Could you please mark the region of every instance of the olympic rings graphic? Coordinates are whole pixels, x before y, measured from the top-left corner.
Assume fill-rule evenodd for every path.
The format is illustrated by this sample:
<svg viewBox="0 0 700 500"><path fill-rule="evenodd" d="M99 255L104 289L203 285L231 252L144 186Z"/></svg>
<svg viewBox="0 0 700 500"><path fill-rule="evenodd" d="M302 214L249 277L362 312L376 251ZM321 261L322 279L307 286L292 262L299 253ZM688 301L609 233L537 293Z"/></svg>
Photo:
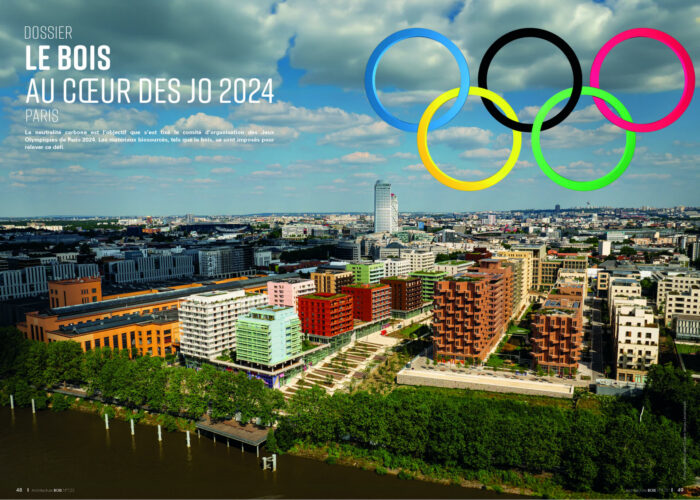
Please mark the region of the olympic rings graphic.
<svg viewBox="0 0 700 500"><path fill-rule="evenodd" d="M464 181L456 179L446 174L435 164L430 155L427 143L427 134L432 116L443 103L455 98L462 89L456 88L442 94L430 104L422 116L418 126L417 139L419 154L428 171L438 180L445 185L455 189L473 191L485 189L497 183L507 175L516 163L519 155L522 143L522 135L520 131L513 130L513 148L505 164L497 173L486 179L479 181ZM499 107L504 111L508 119L517 123L517 116L513 109L502 97L487 89L476 87L469 87L469 93L494 102Z"/></svg>
<svg viewBox="0 0 700 500"><path fill-rule="evenodd" d="M542 171L553 181L563 187L573 190L585 191L599 189L610 184L622 175L631 161L634 154L636 142L636 134L632 131L626 131L626 143L622 159L611 172L600 178L590 181L576 181L563 177L548 165L542 153L540 145L540 132L543 127L544 119L549 111L558 103L572 94L572 89L567 89L556 94L547 101L536 115L533 125L531 141L533 154ZM614 109L626 120L631 120L630 114L620 101L611 94L598 88L584 86L580 94L593 96L608 102L613 105Z"/></svg>
<svg viewBox="0 0 700 500"><path fill-rule="evenodd" d="M599 87L599 74L603 61L612 48L621 42L633 38L649 38L660 42L668 46L677 56L680 60L684 71L684 87L680 102L667 116L655 122L644 124L632 124L629 118L625 121L615 116L600 99L594 97L594 102L603 115L612 123L623 129L638 132L653 132L666 127L674 122L684 113L691 101L695 86L695 74L692 61L688 53L680 43L668 34L658 30L647 28L638 28L623 32L610 39L600 50L595 58L591 69L590 82L591 87Z"/></svg>
<svg viewBox="0 0 700 500"><path fill-rule="evenodd" d="M521 38L538 38L550 42L562 51L566 57L573 71L573 91L571 97L563 109L556 115L543 123L542 130L546 130L559 124L573 112L580 97L583 79L580 63L573 50L565 41L556 35L546 30L534 28L524 28L509 32L498 39L488 48L480 64L478 75L478 85L484 89L488 89L487 80L488 69L494 57L499 50L509 43ZM524 132L532 132L533 125L510 120L499 113L492 103L482 98L484 104L488 112L498 121L506 127Z"/></svg>
<svg viewBox="0 0 700 500"><path fill-rule="evenodd" d="M379 61L383 55L391 46L405 39L418 37L431 39L444 45L451 53L457 62L460 74L460 91L455 102L449 111L434 123L430 130L438 128L447 123L459 113L467 98L470 81L468 65L461 51L453 42L443 35L435 31L421 28L412 28L399 31L384 39L373 51L366 67L364 82L365 90L371 105L377 114L390 125L403 131L414 132L418 131L418 124L411 123L398 119L388 112L378 99L376 88L376 71Z"/></svg>
<svg viewBox="0 0 700 500"><path fill-rule="evenodd" d="M417 132L417 145L420 157L429 172L441 183L456 190L475 191L491 187L507 176L517 161L522 145L521 132L531 132L533 157L542 171L554 182L567 189L583 191L599 189L612 183L622 175L632 160L636 143L636 132L651 132L665 128L677 120L686 110L692 99L695 86L695 74L692 60L682 45L667 33L649 28L631 29L618 34L606 42L594 58L590 76L590 86L583 86L580 62L571 47L554 33L538 28L525 28L512 31L500 37L487 50L480 64L478 75L478 87L470 87L468 65L462 53L453 42L438 32L421 28L412 28L395 32L380 43L371 54L366 67L364 83L368 100L377 114L390 125L401 130ZM649 38L666 44L680 59L684 73L684 87L680 102L668 115L654 122L641 124L632 122L630 114L618 99L598 87L601 66L606 56L618 43L633 38ZM400 120L387 111L378 99L375 81L377 65L385 52L399 41L415 37L429 38L444 45L456 59L460 73L460 86L442 94L429 104L417 124ZM556 94L546 101L532 124L522 123L506 100L489 90L487 86L488 69L497 52L511 41L527 37L537 38L550 42L562 51L567 58L573 73L573 86ZM453 119L463 106L469 94L480 97L486 108L497 121L513 131L513 147L508 159L497 173L481 181L462 181L445 174L432 159L427 144L427 131L439 128ZM603 177L590 181L575 181L562 176L549 166L541 150L540 133L561 123L574 109L581 95L591 96L605 118L626 131L626 143L623 155L616 167ZM442 116L431 123L432 117L441 106L451 99L456 99L451 108ZM569 100L558 114L546 121L547 114L563 99ZM609 103L620 116L609 109L605 102Z"/></svg>

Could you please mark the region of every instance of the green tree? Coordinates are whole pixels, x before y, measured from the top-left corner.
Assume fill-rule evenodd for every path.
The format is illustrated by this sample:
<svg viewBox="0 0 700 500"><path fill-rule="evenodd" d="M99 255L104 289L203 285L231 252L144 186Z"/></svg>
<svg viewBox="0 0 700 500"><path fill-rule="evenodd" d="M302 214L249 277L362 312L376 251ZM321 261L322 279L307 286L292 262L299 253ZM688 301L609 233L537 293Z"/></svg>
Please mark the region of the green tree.
<svg viewBox="0 0 700 500"><path fill-rule="evenodd" d="M48 345L42 342L31 342L27 351L25 358L25 370L29 383L38 388L47 386Z"/></svg>
<svg viewBox="0 0 700 500"><path fill-rule="evenodd" d="M164 396L164 405L167 411L179 415L183 410L185 406L185 399L184 390L186 373L189 369L178 367L168 369L168 378Z"/></svg>
<svg viewBox="0 0 700 500"><path fill-rule="evenodd" d="M30 342L24 338L20 331L13 327L0 327L0 379L7 378L20 371L24 367L23 359L29 347Z"/></svg>
<svg viewBox="0 0 700 500"><path fill-rule="evenodd" d="M570 428L566 438L562 454L562 468L567 488L577 491L587 491L591 489L598 474L598 462L600 438L599 434L605 423L604 418L587 411L576 411Z"/></svg>
<svg viewBox="0 0 700 500"><path fill-rule="evenodd" d="M82 372L83 352L79 343L72 341L61 341L48 344L48 350L46 374L47 384L52 385L74 383L78 383L82 381Z"/></svg>
<svg viewBox="0 0 700 500"><path fill-rule="evenodd" d="M51 410L55 412L65 411L70 408L73 404L74 398L58 393L54 393L51 397Z"/></svg>
<svg viewBox="0 0 700 500"><path fill-rule="evenodd" d="M620 250L619 252L621 255L628 256L636 255L637 251L632 248L628 246L623 246Z"/></svg>

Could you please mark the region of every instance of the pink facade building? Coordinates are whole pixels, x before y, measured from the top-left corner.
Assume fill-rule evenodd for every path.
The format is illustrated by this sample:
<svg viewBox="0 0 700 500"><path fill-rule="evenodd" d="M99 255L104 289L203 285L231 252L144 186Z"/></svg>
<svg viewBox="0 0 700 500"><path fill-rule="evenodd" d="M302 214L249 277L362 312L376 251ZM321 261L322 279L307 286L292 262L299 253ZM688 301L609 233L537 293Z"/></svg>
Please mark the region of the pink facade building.
<svg viewBox="0 0 700 500"><path fill-rule="evenodd" d="M292 278L291 279L276 281L269 281L267 285L268 303L274 306L293 307L298 311L298 297L302 295L313 293L316 291L315 283L312 279Z"/></svg>

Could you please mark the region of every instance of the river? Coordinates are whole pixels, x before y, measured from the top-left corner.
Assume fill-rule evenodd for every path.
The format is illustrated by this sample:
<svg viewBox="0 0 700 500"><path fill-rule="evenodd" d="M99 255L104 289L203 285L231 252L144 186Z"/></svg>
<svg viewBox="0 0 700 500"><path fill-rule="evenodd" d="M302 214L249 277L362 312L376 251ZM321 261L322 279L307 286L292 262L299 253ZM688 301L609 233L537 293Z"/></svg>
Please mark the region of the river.
<svg viewBox="0 0 700 500"><path fill-rule="evenodd" d="M277 471L262 471L254 450L242 453L237 444L231 446L192 434L191 448L187 449L185 433L163 433L163 441L159 444L155 426L136 425L136 435L132 437L127 421L110 420L110 429L106 431L103 420L93 414L71 411L60 412L42 411L33 416L30 409L0 408L0 498L325 498L506 498L494 492L418 481L402 480L390 475L380 476L373 472L286 455L279 456Z"/></svg>

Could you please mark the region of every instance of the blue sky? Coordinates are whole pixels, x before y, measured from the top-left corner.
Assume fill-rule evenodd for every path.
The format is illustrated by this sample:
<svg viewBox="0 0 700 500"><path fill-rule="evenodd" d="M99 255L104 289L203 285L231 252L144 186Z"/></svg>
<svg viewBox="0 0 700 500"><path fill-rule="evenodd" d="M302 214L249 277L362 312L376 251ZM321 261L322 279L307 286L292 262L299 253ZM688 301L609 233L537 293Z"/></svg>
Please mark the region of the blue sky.
<svg viewBox="0 0 700 500"><path fill-rule="evenodd" d="M698 205L699 116L696 98L679 121L662 131L637 135L637 153L622 178L604 189L584 193L563 189L545 177L534 161L526 133L517 167L498 185L476 193L448 189L430 176L418 159L415 134L394 130L379 119L369 105L361 81L370 52L386 35L408 27L425 27L441 32L454 41L466 56L473 85L484 50L506 31L529 26L549 29L568 41L581 60L584 83L588 83L591 61L600 47L617 32L642 26L664 30L682 42L695 62L700 60L700 7L685 1L586 2L571 0L436 2L401 1L382 4L362 1L343 3L314 1L165 3L152 1L102 2L66 2L11 1L0 24L0 56L10 64L0 72L0 216L170 214L234 214L259 212L370 211L373 185L378 177L391 181L402 211L465 211L585 205L661 206ZM112 67L103 77L136 79L142 77L273 78L275 98L272 104L220 105L57 105L61 119L56 128L265 128L276 130L276 145L204 147L169 145L88 146L52 153L24 151L24 99L28 78L95 77L52 70L32 75L24 71L24 25L71 24L74 43L111 45ZM622 42L604 63L600 86L620 99L636 121L653 121L669 112L680 98L683 82L681 65L672 52L658 42L641 39ZM446 49L427 39L413 39L392 46L380 63L376 76L382 102L400 118L417 122L429 101L458 84L457 66ZM489 70L489 88L504 96L522 120L531 122L537 110L552 94L571 86L571 73L565 58L552 46L540 40L520 40L503 48ZM606 174L619 159L626 135L603 118L589 97L582 96L574 113L556 128L543 133L543 151L550 164L567 177L582 181ZM464 180L477 180L495 173L510 150L511 132L493 119L478 100L471 97L454 121L428 135L432 155L445 171Z"/></svg>

